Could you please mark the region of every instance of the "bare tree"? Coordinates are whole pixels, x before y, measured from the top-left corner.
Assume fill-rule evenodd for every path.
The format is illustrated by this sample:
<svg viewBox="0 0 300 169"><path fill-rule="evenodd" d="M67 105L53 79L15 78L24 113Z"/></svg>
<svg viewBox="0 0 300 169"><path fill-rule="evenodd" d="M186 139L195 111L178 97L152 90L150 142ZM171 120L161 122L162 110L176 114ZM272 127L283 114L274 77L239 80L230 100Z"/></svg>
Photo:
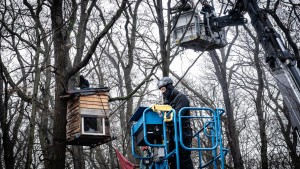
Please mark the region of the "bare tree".
<svg viewBox="0 0 300 169"><path fill-rule="evenodd" d="M240 169L244 168L243 163L243 162L240 150L238 133L236 127L236 123L233 112L234 112L234 107L233 109L232 104L229 92L229 86L226 71L226 63L229 55L225 55L225 51L221 52L221 59L218 55L216 51L211 51L210 54L213 63L215 68L215 72L222 89L223 98L225 103L225 108L227 117L225 123L227 131L226 133L228 138L228 141L230 146L231 154L233 158L234 166L234 168L240 168Z"/></svg>
<svg viewBox="0 0 300 169"><path fill-rule="evenodd" d="M55 101L54 124L55 127L53 131L53 145L54 157L51 169L52 168L64 168L65 158L65 143L64 143L66 131L66 124L65 120L66 116L67 101L59 96L63 95L66 92L68 81L70 77L71 77L83 67L87 64L90 59L95 51L98 44L108 31L112 27L116 20L121 14L121 13L125 8L127 1L123 1L120 7L109 23L105 27L100 34L96 36L87 53L82 61L70 69L67 69L69 53L68 55L69 48L67 45L69 41L71 31L74 25L73 21L76 15L73 13L69 16L70 22L66 26L64 22L63 7L63 2L59 0L52 2L51 15L53 35L54 45L55 67L55 71L56 75L55 78L56 84ZM77 4L73 0L73 11Z"/></svg>
<svg viewBox="0 0 300 169"><path fill-rule="evenodd" d="M261 167L265 169L269 168L268 163L268 157L267 153L268 141L266 131L266 123L267 123L265 118L263 105L264 89L264 85L263 70L259 56L260 49L259 48L259 43L255 37L248 28L244 26L248 34L254 42L254 46L253 53L254 57L253 61L251 58L251 60L253 63L257 73L257 85L258 85L257 89L254 89L256 94L256 98L253 98L256 106L256 113L258 118L259 130L261 142Z"/></svg>
<svg viewBox="0 0 300 169"><path fill-rule="evenodd" d="M191 58L180 48L171 43L172 24L170 11L174 1L169 0L137 1L118 0L112 1L78 1L72 0L36 1L5 0L0 2L1 22L0 44L1 48L0 67L0 114L2 137L0 148L0 168L83 168L87 166L94 168L118 168L113 148L117 148L134 163L139 163L131 155L130 123L128 121L137 106L157 103L158 97L153 77L162 76L156 71L160 68L163 76L171 75L177 78L184 91L190 95L193 104L214 108L221 105L227 110L224 120L226 130L225 145L229 145L230 155L227 159L227 167L246 168L252 167L271 168L277 166L295 168L299 167L298 142L295 134L291 130L291 125L280 95L259 58L264 53L259 53L258 41L253 34L231 29L233 39L227 48L199 54L196 59ZM118 136L114 141L92 149L81 147L67 147L65 135L67 100L61 96L76 85L79 73L86 75L95 86L107 86L111 88L110 111L111 130ZM289 48L299 59L299 37L297 33L299 25L299 5L293 1L260 1L258 2L272 17L272 21L283 34ZM182 74L170 66L179 56L183 56L181 62L186 62L187 58L194 61ZM197 64L206 72L199 77L189 70ZM235 40L240 33L244 35L243 39ZM112 5L115 9L111 9L105 5ZM208 155L203 158L208 159Z"/></svg>

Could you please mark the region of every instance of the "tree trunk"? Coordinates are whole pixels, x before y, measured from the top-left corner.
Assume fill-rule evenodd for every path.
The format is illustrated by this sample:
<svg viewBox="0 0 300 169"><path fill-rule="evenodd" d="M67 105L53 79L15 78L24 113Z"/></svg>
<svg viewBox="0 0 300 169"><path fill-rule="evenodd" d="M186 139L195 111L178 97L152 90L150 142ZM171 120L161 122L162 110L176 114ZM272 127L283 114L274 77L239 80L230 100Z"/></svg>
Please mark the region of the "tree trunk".
<svg viewBox="0 0 300 169"><path fill-rule="evenodd" d="M0 92L1 96L0 101L0 115L2 134L3 145L4 155L4 163L5 167L2 168L9 168L14 169L15 162L13 152L13 148L9 138L9 128L7 125L7 120L6 122L7 114L8 98L7 83L5 80L4 73L3 75L2 67L0 67ZM1 166L3 166L2 162L1 161ZM1 149L2 151L2 146Z"/></svg>
<svg viewBox="0 0 300 169"><path fill-rule="evenodd" d="M168 51L167 50L166 46L167 42L165 39L166 35L165 36L164 18L163 11L162 0L156 0L157 3L155 7L157 15L157 23L159 31L159 37L160 51L162 62L162 69L163 77L168 76L169 76L170 55Z"/></svg>
<svg viewBox="0 0 300 169"><path fill-rule="evenodd" d="M49 107L51 97L50 95L51 75L50 69L46 69L45 77L46 79L44 86L41 87L42 98L43 108L41 111L40 116L41 122L39 132L39 138L41 146L44 164L45 169L49 169L50 167L51 152L49 149L51 146L51 141L49 140L52 140L49 135L48 130L50 128L49 125L50 120L49 119L50 112ZM50 65L51 63L50 56L48 55L46 57L45 55L46 61L46 65ZM46 53L48 54L48 52L44 52ZM49 50L44 50L47 51Z"/></svg>
<svg viewBox="0 0 300 169"><path fill-rule="evenodd" d="M53 35L54 50L55 64L54 62L55 72L55 98L53 130L53 159L51 163L51 169L63 169L65 168L66 136L66 120L67 104L67 100L61 97L66 91L67 82L66 75L67 69L66 65L68 65L67 59L68 57L68 51L66 46L68 39L68 35L64 27L63 18L62 0L54 0L52 3L51 15Z"/></svg>
<svg viewBox="0 0 300 169"><path fill-rule="evenodd" d="M3 83L4 85L4 79L3 81L4 75L2 70L2 66L0 64L0 97L1 95L0 100L0 125L2 122L2 118L4 117L2 117L4 113L4 103L3 99L4 93L4 88ZM0 140L0 155L2 158L3 154L3 148L2 143ZM1 45L2 39L2 29L0 29L0 36L1 34L0 39L0 48L3 46ZM4 168L3 165L2 160L0 160L0 168ZM2 55L0 51L0 60L2 57ZM2 139L2 137L0 138L1 139Z"/></svg>
<svg viewBox="0 0 300 169"><path fill-rule="evenodd" d="M229 87L227 82L226 67L226 62L221 62L220 58L218 57L217 52L214 50L209 52L216 71L216 75L221 86L222 90L223 98L225 103L225 107L227 119L226 123L225 121L226 129L228 130L227 134L228 136L228 140L230 148L230 153L232 156L234 164L234 168L237 169L244 169L243 162L240 150L238 133L236 127L236 125L234 117L233 110L230 98L229 91Z"/></svg>
<svg viewBox="0 0 300 169"><path fill-rule="evenodd" d="M74 169L84 169L85 167L84 155L83 150L83 146L72 146L73 154L72 154L74 166Z"/></svg>
<svg viewBox="0 0 300 169"><path fill-rule="evenodd" d="M295 130L292 132L292 136L293 138L291 142L293 144L288 144L288 146L291 151L290 150L290 155L292 160L293 166L294 164L294 168L300 168L300 154L299 156L296 149L298 141L297 139L300 139L297 136L297 134Z"/></svg>
<svg viewBox="0 0 300 169"><path fill-rule="evenodd" d="M1 91L4 97L2 97L1 98L2 102L1 100L0 116L2 132L2 136L4 152L4 158L5 168L7 168L14 169L15 165L15 161L12 141L10 140L9 133L9 124L7 121L8 102L8 92L7 85L8 85L3 75L2 68L1 70L2 81L4 84L4 90ZM4 98L4 100L2 100L2 98ZM3 92L4 91L4 94Z"/></svg>
<svg viewBox="0 0 300 169"><path fill-rule="evenodd" d="M33 90L32 101L32 110L30 119L29 132L29 138L27 150L26 159L25 169L30 169L31 164L32 162L32 158L34 143L35 126L36 120L37 104L37 100L38 90L40 79L39 57L40 55L39 51L40 47L40 38L38 29L36 29L37 41L37 46L38 50L36 52L34 62L35 60L35 74Z"/></svg>
<svg viewBox="0 0 300 169"><path fill-rule="evenodd" d="M263 78L263 72L262 68L260 64L259 55L258 57L259 49L259 43L256 42L255 45L254 62L257 73L258 79L258 84L257 95L255 101L257 117L258 117L259 131L261 142L261 152L260 157L261 155L261 168L264 169L268 169L268 165L267 144L268 142L266 132L266 121L264 117L263 104L262 106L263 96L264 83Z"/></svg>

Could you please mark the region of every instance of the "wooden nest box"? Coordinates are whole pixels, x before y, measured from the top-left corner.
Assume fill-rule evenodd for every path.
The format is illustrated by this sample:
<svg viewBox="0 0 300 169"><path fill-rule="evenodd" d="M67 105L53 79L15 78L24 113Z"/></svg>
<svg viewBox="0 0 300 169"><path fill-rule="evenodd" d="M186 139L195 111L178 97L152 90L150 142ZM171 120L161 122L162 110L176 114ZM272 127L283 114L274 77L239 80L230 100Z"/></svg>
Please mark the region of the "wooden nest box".
<svg viewBox="0 0 300 169"><path fill-rule="evenodd" d="M108 96L109 88L91 88L88 89L69 91L67 96L68 100L67 115L66 138L69 145L79 145L90 146L99 145L103 144L112 140L110 134L109 119L108 114L109 116L109 94Z"/></svg>

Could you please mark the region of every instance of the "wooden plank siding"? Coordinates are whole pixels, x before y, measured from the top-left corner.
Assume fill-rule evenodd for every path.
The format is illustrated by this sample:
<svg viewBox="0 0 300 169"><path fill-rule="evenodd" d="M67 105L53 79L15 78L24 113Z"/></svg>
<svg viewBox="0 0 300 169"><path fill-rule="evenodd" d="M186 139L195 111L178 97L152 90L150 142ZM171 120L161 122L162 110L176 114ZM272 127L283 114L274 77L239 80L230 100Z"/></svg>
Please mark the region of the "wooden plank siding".
<svg viewBox="0 0 300 169"><path fill-rule="evenodd" d="M80 104L80 108L86 108L97 109L101 109L108 110L109 109L109 105L108 100L109 99L108 95L100 94L102 95L97 95L81 96L79 99Z"/></svg>

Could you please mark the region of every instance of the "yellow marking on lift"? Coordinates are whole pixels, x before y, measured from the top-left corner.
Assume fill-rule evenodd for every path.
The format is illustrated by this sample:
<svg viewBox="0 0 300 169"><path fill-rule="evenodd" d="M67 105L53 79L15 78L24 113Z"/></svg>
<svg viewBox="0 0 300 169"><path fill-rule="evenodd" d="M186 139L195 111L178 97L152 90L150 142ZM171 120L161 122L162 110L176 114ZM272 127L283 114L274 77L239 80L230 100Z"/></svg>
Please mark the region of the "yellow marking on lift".
<svg viewBox="0 0 300 169"><path fill-rule="evenodd" d="M175 113L171 112L169 116L170 116L168 119L167 115L167 111L168 112L172 110L172 107L169 105L153 105L151 108L152 110L156 112L161 111L165 111L164 116L164 121L167 122L171 122L173 119L173 114Z"/></svg>
<svg viewBox="0 0 300 169"><path fill-rule="evenodd" d="M173 119L173 114L175 113L171 112L170 115L169 119L167 116L167 113L164 113L164 121L167 122L171 122Z"/></svg>
<svg viewBox="0 0 300 169"><path fill-rule="evenodd" d="M156 112L161 111L168 111L172 110L172 107L169 105L153 105L151 108L152 110Z"/></svg>

